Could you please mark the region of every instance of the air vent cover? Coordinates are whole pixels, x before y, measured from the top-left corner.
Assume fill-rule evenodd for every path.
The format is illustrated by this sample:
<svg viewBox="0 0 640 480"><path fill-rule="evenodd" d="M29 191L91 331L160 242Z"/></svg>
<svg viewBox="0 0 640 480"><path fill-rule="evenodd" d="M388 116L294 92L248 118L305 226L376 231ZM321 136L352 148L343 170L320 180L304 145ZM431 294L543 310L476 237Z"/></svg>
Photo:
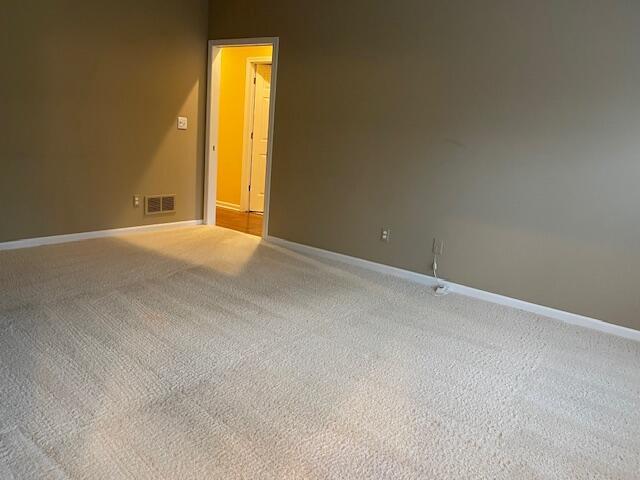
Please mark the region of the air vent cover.
<svg viewBox="0 0 640 480"><path fill-rule="evenodd" d="M162 201L161 203L162 196L150 196L145 198L145 212L147 215L152 214L156 214L161 213L162 209L161 208Z"/></svg>
<svg viewBox="0 0 640 480"><path fill-rule="evenodd" d="M174 212L175 210L175 197L173 196L163 196L162 199L162 211L165 212Z"/></svg>
<svg viewBox="0 0 640 480"><path fill-rule="evenodd" d="M175 195L156 195L152 196L145 197L145 214L150 215L164 213L168 213L175 212Z"/></svg>

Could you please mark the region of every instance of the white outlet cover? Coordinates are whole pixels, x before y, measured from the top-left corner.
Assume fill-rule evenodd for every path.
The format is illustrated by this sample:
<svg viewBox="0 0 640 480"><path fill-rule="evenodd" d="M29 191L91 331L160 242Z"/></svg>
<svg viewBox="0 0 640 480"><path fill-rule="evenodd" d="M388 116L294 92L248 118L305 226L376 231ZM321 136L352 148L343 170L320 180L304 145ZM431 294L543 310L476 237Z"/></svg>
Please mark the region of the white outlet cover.
<svg viewBox="0 0 640 480"><path fill-rule="evenodd" d="M188 121L187 117L178 117L177 122L177 128L181 130L187 130L188 126Z"/></svg>

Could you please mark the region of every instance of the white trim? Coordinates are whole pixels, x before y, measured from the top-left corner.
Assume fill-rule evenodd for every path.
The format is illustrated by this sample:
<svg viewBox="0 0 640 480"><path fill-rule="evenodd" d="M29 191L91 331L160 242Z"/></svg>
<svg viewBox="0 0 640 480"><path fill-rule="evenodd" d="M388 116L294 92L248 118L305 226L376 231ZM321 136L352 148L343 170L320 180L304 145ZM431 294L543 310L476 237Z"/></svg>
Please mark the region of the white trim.
<svg viewBox="0 0 640 480"><path fill-rule="evenodd" d="M272 62L271 91L269 121L268 141L267 162L265 184L265 206L263 214L263 238L268 235L270 212L271 178L273 153L273 144L275 121L276 91L277 85L278 64L279 60L279 38L275 36L273 41Z"/></svg>
<svg viewBox="0 0 640 480"><path fill-rule="evenodd" d="M512 298L447 281L443 281L449 288L450 292L525 311L554 319L570 324L614 335L636 341L640 341L640 331L625 327L608 323L592 318ZM435 278L425 274L410 271L326 250L297 243L271 236L264 236L267 242L307 255L319 257L341 262L385 274L391 275L434 288L437 283Z"/></svg>
<svg viewBox="0 0 640 480"><path fill-rule="evenodd" d="M34 247L39 246L65 243L96 238L111 237L129 233L144 232L199 225L203 224L203 220L191 220L184 221L120 228L60 235L32 238L0 243L0 251Z"/></svg>
<svg viewBox="0 0 640 480"><path fill-rule="evenodd" d="M267 168L265 182L265 207L263 217L263 238L268 235L271 173L276 96L277 74L279 51L279 37L261 37L255 38L209 40L207 95L206 155L205 168L205 182L204 223L208 225L215 225L215 207L218 157L216 147L218 140L219 118L220 58L221 47L271 45L273 49L272 54L272 70L267 159Z"/></svg>
<svg viewBox="0 0 640 480"><path fill-rule="evenodd" d="M256 85L253 80L255 78L257 65L262 64L272 64L272 56L264 56L262 57L248 57L246 63L245 88L245 98L243 122L243 154L241 168L241 189L240 210L244 212L249 211L250 205L249 185L251 176L252 152L253 143L251 138L255 109L255 93Z"/></svg>
<svg viewBox="0 0 640 480"><path fill-rule="evenodd" d="M225 39L219 39L209 40L208 44L211 46L229 47L238 46L252 46L271 45L278 41L278 37L257 37L255 38L247 38Z"/></svg>
<svg viewBox="0 0 640 480"><path fill-rule="evenodd" d="M219 201L216 201L216 205L218 208L222 208L230 210L238 211L242 211L240 205L234 203L221 201L217 200Z"/></svg>
<svg viewBox="0 0 640 480"><path fill-rule="evenodd" d="M214 207L217 196L217 175L218 155L216 147L218 142L219 120L219 90L221 67L221 50L214 47L211 41L209 42L208 61L207 95L206 116L205 164L204 187L204 194L203 217L204 223L208 225L215 225L216 221L216 210Z"/></svg>

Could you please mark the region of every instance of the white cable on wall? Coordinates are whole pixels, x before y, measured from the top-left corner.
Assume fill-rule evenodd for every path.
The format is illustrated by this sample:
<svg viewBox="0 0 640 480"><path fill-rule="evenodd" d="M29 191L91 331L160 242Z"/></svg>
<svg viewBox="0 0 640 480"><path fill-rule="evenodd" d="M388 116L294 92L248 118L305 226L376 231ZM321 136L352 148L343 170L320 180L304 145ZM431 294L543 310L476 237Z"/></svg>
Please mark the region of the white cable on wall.
<svg viewBox="0 0 640 480"><path fill-rule="evenodd" d="M448 286L443 283L438 276L437 272L438 266L438 255L434 254L433 268L432 268L434 276L436 280L437 284L434 290L434 296L446 296L449 292Z"/></svg>

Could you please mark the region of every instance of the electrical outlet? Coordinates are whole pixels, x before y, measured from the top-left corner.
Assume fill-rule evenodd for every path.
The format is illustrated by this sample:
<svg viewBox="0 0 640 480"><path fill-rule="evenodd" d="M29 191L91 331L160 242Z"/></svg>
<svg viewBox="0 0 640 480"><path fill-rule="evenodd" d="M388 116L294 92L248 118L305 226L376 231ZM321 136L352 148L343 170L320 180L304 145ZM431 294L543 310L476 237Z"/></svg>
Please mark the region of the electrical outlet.
<svg viewBox="0 0 640 480"><path fill-rule="evenodd" d="M390 240L391 229L388 227L382 227L381 231L380 240L388 243Z"/></svg>
<svg viewBox="0 0 640 480"><path fill-rule="evenodd" d="M177 122L177 128L180 130L187 130L188 126L188 121L187 117L178 117Z"/></svg>
<svg viewBox="0 0 640 480"><path fill-rule="evenodd" d="M440 239L436 238L434 238L432 251L434 255L442 255L443 253L444 245L444 241Z"/></svg>
<svg viewBox="0 0 640 480"><path fill-rule="evenodd" d="M133 206L136 208L140 206L140 195L134 195L133 198Z"/></svg>

